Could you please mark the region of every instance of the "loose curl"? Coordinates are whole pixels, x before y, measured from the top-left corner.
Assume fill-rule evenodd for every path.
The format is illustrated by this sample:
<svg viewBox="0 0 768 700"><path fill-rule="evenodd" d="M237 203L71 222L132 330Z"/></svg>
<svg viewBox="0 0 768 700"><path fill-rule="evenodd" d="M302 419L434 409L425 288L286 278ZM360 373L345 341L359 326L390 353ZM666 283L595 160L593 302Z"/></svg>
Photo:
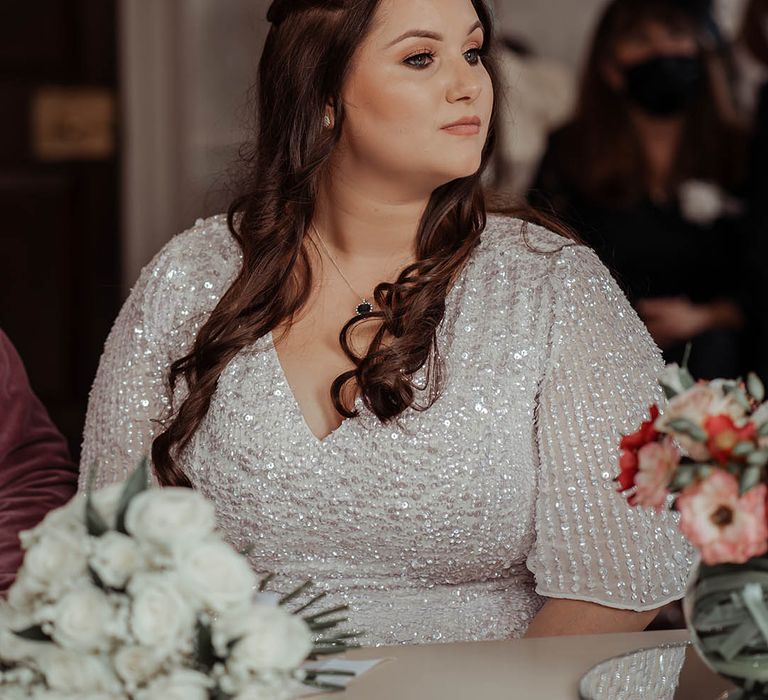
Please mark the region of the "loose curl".
<svg viewBox="0 0 768 700"><path fill-rule="evenodd" d="M175 458L188 445L206 415L222 371L239 352L288 319L292 320L309 298L313 278L304 239L314 213L314 203L327 163L341 135L345 117L341 93L354 53L367 33L380 0L275 0L269 10L270 28L258 69L258 127L255 145L244 153L247 167L242 192L228 208L227 226L243 252L242 269L198 333L191 351L171 365L169 381L172 392L182 377L187 387L186 397L151 445L154 466L160 484L192 486ZM355 382L366 407L386 424L410 407L423 411L433 404L442 391L442 363L436 343L436 330L444 315L446 294L478 243L486 222L486 204L480 180L494 148L496 115L494 109L479 170L474 175L449 182L434 191L420 221L416 242L416 262L403 269L394 283L380 282L373 292L378 311L349 319L342 329L338 341L355 368L336 377L330 390L334 407L346 419L358 414L341 399L346 384ZM357 355L351 348L347 337L356 324L373 316L382 322L364 356ZM495 87L497 80L490 43L493 35L492 18L484 0L471 0L487 37L483 61ZM411 376L425 364L428 389L427 404L416 406ZM330 99L335 113L333 129L323 129L323 116Z"/></svg>

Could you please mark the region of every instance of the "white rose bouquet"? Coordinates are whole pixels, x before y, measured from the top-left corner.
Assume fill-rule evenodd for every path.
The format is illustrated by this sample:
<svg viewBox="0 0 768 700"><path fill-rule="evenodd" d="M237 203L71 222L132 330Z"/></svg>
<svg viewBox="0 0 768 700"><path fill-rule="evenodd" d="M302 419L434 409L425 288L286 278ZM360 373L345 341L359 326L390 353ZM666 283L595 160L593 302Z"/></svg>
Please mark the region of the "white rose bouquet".
<svg viewBox="0 0 768 700"><path fill-rule="evenodd" d="M215 529L214 506L195 490L176 488L149 489L148 467L145 460L126 482L73 498L66 506L52 512L35 528L20 534L26 556L17 580L0 606L0 697L9 699L54 700L279 700L291 698L307 686L328 690L342 687L323 682L319 674L299 669L305 659L340 652L352 646L353 633L332 633L335 626L347 620L331 617L346 605L312 614L307 611L321 594L292 614L284 607L310 586L306 584L278 600L264 592L268 579L260 582L244 557L225 543ZM344 672L324 671L337 676Z"/></svg>

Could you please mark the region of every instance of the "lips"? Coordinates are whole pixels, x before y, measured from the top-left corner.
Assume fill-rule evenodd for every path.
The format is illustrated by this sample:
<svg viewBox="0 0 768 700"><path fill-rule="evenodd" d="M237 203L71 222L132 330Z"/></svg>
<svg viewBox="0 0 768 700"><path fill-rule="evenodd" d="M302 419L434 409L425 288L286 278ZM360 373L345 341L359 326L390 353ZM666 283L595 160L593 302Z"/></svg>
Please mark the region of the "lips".
<svg viewBox="0 0 768 700"><path fill-rule="evenodd" d="M478 134L480 131L481 122L480 118L475 116L476 117L465 117L442 127L442 130L446 131L449 133L459 135L469 135Z"/></svg>

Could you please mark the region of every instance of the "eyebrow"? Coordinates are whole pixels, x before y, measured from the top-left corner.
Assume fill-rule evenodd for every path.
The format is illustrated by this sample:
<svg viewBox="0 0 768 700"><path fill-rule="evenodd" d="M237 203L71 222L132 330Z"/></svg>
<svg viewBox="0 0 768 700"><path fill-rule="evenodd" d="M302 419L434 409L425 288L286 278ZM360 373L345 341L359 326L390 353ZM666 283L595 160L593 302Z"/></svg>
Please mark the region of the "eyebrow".
<svg viewBox="0 0 768 700"><path fill-rule="evenodd" d="M427 30L414 29L406 32L387 44L386 48L389 48L402 41L405 39L413 37L429 38L438 41L443 41L443 37L441 34ZM478 20L470 28L467 33L468 36L477 29L480 28L484 28L482 22Z"/></svg>

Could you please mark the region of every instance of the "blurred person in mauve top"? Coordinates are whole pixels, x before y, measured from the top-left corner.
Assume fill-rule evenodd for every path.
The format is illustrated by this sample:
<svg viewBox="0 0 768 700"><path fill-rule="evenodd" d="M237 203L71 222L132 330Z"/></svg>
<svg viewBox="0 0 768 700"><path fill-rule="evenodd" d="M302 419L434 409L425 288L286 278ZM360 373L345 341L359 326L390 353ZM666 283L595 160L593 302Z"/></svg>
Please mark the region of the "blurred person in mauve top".
<svg viewBox="0 0 768 700"><path fill-rule="evenodd" d="M690 367L699 377L734 376L743 371L742 331L745 323L743 204L747 134L730 118L734 114L719 57L706 49L712 31L698 13L670 0L615 0L608 5L597 28L583 76L576 115L565 127L553 133L529 200L537 206L556 210L596 252L614 273L669 362L681 361L686 342L694 342Z"/></svg>
<svg viewBox="0 0 768 700"><path fill-rule="evenodd" d="M37 524L47 512L64 504L74 495L77 485L77 468L70 459L65 440L52 423L44 407L31 389L22 361L7 336L0 329L0 594L5 594L12 583L23 557L17 533Z"/></svg>

